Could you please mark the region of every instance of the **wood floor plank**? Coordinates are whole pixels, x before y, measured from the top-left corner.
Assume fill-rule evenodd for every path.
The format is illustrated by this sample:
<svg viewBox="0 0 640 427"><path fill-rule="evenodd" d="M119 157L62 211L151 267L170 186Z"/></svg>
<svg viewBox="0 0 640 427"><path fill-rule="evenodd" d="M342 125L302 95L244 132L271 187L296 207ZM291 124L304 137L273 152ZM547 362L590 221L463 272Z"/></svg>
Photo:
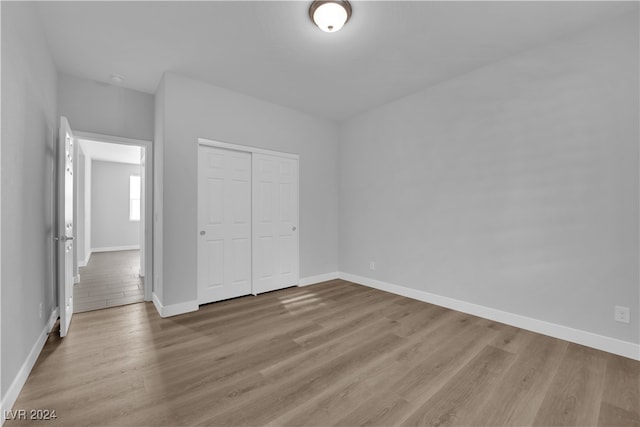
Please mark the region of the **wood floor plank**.
<svg viewBox="0 0 640 427"><path fill-rule="evenodd" d="M367 400L354 411L332 424L338 426L357 426L378 425L383 426L392 425L399 418L403 416L411 405L403 398L390 392L384 392L375 395L373 398Z"/></svg>
<svg viewBox="0 0 640 427"><path fill-rule="evenodd" d="M101 298L97 301L78 302L74 307L74 313L79 313L96 310L102 309L107 307L107 301L103 298Z"/></svg>
<svg viewBox="0 0 640 427"><path fill-rule="evenodd" d="M313 398L308 400L274 421L274 425L332 425L336 423L347 414L374 395L376 390L384 389L389 390L389 378L397 378L405 373L412 365L416 363L435 346L452 339L451 332L457 328L455 320L465 316L460 313L448 311L436 319L425 329L417 333L404 346L399 346L386 354L378 362L356 375L337 382ZM392 321L388 330L395 331L396 324ZM344 341L351 342L351 337L347 336ZM357 335L364 335L367 331L363 330ZM302 353L301 359L310 353ZM338 346L341 342L335 342L333 346ZM309 362L305 357L304 362Z"/></svg>
<svg viewBox="0 0 640 427"><path fill-rule="evenodd" d="M610 355L612 356L607 357L606 368L606 374L602 397L602 401L599 418L599 422L603 423L611 419L616 419L625 418L629 421L629 425L640 425L640 363L623 357ZM621 422L620 425L625 424Z"/></svg>
<svg viewBox="0 0 640 427"><path fill-rule="evenodd" d="M606 358L602 352L575 344L569 344L565 356L538 412L533 424L539 426L584 425L594 425L598 424L599 411L605 378Z"/></svg>
<svg viewBox="0 0 640 427"><path fill-rule="evenodd" d="M87 265L79 269L80 275L80 282L74 285L74 314L128 304L138 303L144 301L143 279L139 277L140 259L140 250L135 250L125 251L101 252L92 254Z"/></svg>
<svg viewBox="0 0 640 427"><path fill-rule="evenodd" d="M599 420L598 425L609 426L640 427L640 419L635 412L626 410L606 402L603 402L600 407Z"/></svg>
<svg viewBox="0 0 640 427"><path fill-rule="evenodd" d="M503 372L510 364L510 360L514 358L513 354L492 346L487 346L462 369L443 387L405 420L401 425L420 426L466 425L458 422L461 418L473 418L472 414L478 402L488 390L499 385L498 381Z"/></svg>
<svg viewBox="0 0 640 427"><path fill-rule="evenodd" d="M60 338L55 330L49 337L13 409L55 408L58 418L46 423L52 426L230 426L253 425L290 426L368 425L375 426L415 425L567 425L638 426L640 362L598 351L480 318L339 280L302 288L293 288L204 305L198 312L162 319L150 302L75 314L68 337ZM5 426L30 424L19 420L7 420ZM87 277L93 281L110 276L108 272ZM99 288L87 284L84 298Z"/></svg>
<svg viewBox="0 0 640 427"><path fill-rule="evenodd" d="M535 334L531 334L528 344L522 349L502 380L504 386L493 389L485 397L485 403L482 409L475 414L473 421L479 425L530 425L533 421L545 395L556 373L567 347L566 342Z"/></svg>
<svg viewBox="0 0 640 427"><path fill-rule="evenodd" d="M487 345L491 338L482 334L483 328L468 322L468 328L461 331L453 332L454 339L447 342L433 349L431 353L418 359L415 365L405 371L403 375L394 380L391 387L396 393L411 402L417 407L434 395L443 387L450 382L455 375L476 357ZM433 386L426 388L426 384Z"/></svg>
<svg viewBox="0 0 640 427"><path fill-rule="evenodd" d="M389 348L398 344L404 339L391 333L387 333L314 369L286 381L281 384L274 384L264 393L246 402L242 402L231 409L208 419L202 421L199 425L263 425L287 410L308 398L344 375L352 375L354 371L378 356Z"/></svg>

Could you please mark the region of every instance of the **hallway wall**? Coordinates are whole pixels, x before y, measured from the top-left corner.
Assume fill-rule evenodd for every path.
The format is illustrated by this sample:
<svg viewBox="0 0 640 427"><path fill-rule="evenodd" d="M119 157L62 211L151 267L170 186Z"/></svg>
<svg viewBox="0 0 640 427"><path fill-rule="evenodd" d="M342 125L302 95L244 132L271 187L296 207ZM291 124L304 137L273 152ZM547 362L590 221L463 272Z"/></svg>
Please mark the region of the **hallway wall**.
<svg viewBox="0 0 640 427"><path fill-rule="evenodd" d="M52 198L53 182L53 149L58 127L56 108L56 95L57 73L33 5L29 2L2 2L2 56L1 191L2 195L1 288L1 389L3 405L11 401L11 395L19 390L20 384L12 386L29 357L30 353L44 342L44 332L52 312L57 307L57 294L52 275L53 249Z"/></svg>
<svg viewBox="0 0 640 427"><path fill-rule="evenodd" d="M58 106L59 114L67 117L73 130L151 141L154 136L154 95L81 78L62 73L58 75Z"/></svg>
<svg viewBox="0 0 640 427"><path fill-rule="evenodd" d="M126 247L131 249L140 247L140 221L129 221L129 180L131 175L140 176L140 165L92 160L91 171L91 251Z"/></svg>

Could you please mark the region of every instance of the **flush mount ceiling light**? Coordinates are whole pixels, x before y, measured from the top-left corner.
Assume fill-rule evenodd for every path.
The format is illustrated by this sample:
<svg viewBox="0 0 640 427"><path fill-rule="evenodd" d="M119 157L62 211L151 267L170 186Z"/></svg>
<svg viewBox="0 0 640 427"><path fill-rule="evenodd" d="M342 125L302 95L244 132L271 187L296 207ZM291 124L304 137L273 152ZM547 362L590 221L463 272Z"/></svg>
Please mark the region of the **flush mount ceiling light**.
<svg viewBox="0 0 640 427"><path fill-rule="evenodd" d="M335 32L341 29L351 16L352 10L350 3L345 0L315 0L311 5L309 11L309 15L311 19L322 31L329 32Z"/></svg>

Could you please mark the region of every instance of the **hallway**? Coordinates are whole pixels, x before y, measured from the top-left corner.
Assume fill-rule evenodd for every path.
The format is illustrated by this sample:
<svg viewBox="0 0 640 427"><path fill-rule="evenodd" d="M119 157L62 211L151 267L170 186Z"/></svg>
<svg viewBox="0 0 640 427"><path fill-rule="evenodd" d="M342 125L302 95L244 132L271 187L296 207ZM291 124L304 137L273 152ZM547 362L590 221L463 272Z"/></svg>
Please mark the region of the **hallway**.
<svg viewBox="0 0 640 427"><path fill-rule="evenodd" d="M129 251L101 252L92 254L87 266L80 268L80 282L74 286L74 312L76 313L106 308L140 302L144 301L143 280L139 275L140 263L140 250L130 250Z"/></svg>

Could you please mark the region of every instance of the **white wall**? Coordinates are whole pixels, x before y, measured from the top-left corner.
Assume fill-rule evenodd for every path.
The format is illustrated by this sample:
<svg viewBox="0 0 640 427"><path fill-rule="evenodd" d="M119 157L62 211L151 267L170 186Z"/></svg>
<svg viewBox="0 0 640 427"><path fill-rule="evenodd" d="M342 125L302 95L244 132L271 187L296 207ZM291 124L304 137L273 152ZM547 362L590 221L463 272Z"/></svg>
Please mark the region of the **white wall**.
<svg viewBox="0 0 640 427"><path fill-rule="evenodd" d="M140 175L140 166L129 164L92 160L91 173L91 250L94 251L109 248L140 246L140 221L130 221L129 216L129 181L131 175Z"/></svg>
<svg viewBox="0 0 640 427"><path fill-rule="evenodd" d="M340 165L340 270L351 273L634 343L639 343L638 198L638 16L628 16L471 72L349 120L341 126ZM614 304L631 307L631 325L613 322ZM375 271L369 270L369 260L377 262Z"/></svg>
<svg viewBox="0 0 640 427"><path fill-rule="evenodd" d="M73 130L107 135L146 140L153 140L154 128L153 118L154 106L154 96L149 94L60 73L58 79L58 107L60 115L66 116Z"/></svg>
<svg viewBox="0 0 640 427"><path fill-rule="evenodd" d="M337 126L332 122L317 118L257 99L173 74L165 74L163 82L163 105L157 105L157 111L164 117L162 150L157 150L155 154L163 169L163 182L158 191L162 193L163 219L163 254L161 260L156 259L156 266L162 269L161 278L164 305L197 300L196 268L196 242L197 138L201 137L220 141L300 154L300 271L302 277L338 271L337 207L338 178L337 155Z"/></svg>
<svg viewBox="0 0 640 427"><path fill-rule="evenodd" d="M53 140L58 128L56 109L56 71L32 3L25 2L2 2L2 93L1 154L2 215L1 284L2 301L1 314L2 320L1 343L2 399L6 405L7 391L18 392L20 387L9 389L33 349L38 346L50 316L57 304L52 272L53 226L51 219L53 150ZM39 312L40 302L43 306L42 317Z"/></svg>

